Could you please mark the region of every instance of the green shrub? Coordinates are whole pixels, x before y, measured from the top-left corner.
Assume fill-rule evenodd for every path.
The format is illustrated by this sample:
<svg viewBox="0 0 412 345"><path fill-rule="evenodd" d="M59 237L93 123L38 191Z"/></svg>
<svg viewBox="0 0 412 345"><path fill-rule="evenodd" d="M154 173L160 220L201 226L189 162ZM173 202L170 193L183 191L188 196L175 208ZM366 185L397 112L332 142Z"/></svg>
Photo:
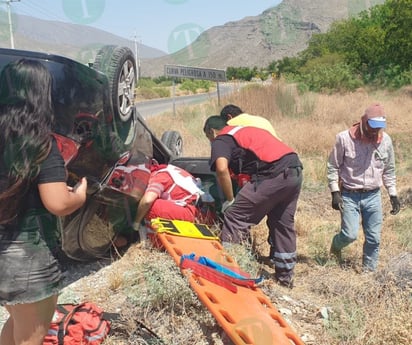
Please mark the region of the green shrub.
<svg viewBox="0 0 412 345"><path fill-rule="evenodd" d="M208 91L209 91L211 84L211 82L207 80L196 80L186 79L181 84L179 89L189 91L196 94L199 89L203 90Z"/></svg>
<svg viewBox="0 0 412 345"><path fill-rule="evenodd" d="M166 98L171 97L171 93L169 88L168 88L157 87L152 90L155 92L156 92L159 98Z"/></svg>
<svg viewBox="0 0 412 345"><path fill-rule="evenodd" d="M402 68L398 65L392 65L390 66L384 70L384 79L382 84L386 86L391 89L398 89L404 86L412 84L412 69L406 70L402 70Z"/></svg>
<svg viewBox="0 0 412 345"><path fill-rule="evenodd" d="M352 91L362 86L363 84L362 80L353 72L351 67L344 63L339 63L335 64L325 64L315 65L310 70L308 69L297 78L299 82L307 85L311 91L318 92L327 92Z"/></svg>
<svg viewBox="0 0 412 345"><path fill-rule="evenodd" d="M197 86L192 80L184 80L180 86L180 89L183 90L189 91L196 94Z"/></svg>
<svg viewBox="0 0 412 345"><path fill-rule="evenodd" d="M140 78L138 81L137 86L143 88L151 88L156 86L157 85L154 80L153 80L150 78Z"/></svg>
<svg viewBox="0 0 412 345"><path fill-rule="evenodd" d="M145 99L151 99L158 98L159 96L157 92L153 89L148 87L139 87L137 91L137 96L141 97Z"/></svg>

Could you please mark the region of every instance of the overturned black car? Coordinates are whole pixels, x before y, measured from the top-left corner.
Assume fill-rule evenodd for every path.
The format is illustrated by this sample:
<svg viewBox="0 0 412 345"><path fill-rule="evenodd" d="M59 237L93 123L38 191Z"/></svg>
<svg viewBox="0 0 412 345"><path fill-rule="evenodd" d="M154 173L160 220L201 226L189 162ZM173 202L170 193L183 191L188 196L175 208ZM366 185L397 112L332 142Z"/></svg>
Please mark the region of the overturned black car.
<svg viewBox="0 0 412 345"><path fill-rule="evenodd" d="M150 174L150 167L154 158L158 163L172 163L183 168L210 185L216 186L215 176L209 169L206 158L182 158L183 140L177 131L166 131L159 140L148 127L138 112L134 103L136 82L136 68L134 55L128 47L104 46L98 52L93 64L85 65L65 57L37 52L0 48L0 70L9 62L22 58L34 59L42 62L52 74L53 80L52 98L56 117L54 132L68 172L68 184L74 186L81 177L85 176L88 180L87 201L81 209L72 214L61 219L62 228L61 237L62 249L69 258L82 261L91 260L106 255L116 234L129 231L134 219L137 205L146 188ZM211 188L211 194L220 205L220 195L216 188Z"/></svg>

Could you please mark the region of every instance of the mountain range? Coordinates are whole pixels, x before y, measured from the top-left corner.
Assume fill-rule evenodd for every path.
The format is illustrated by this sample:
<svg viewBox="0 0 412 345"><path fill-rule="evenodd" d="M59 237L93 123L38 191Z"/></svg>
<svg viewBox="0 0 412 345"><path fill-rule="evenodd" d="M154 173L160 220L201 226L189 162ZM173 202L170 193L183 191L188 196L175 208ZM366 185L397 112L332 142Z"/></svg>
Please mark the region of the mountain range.
<svg viewBox="0 0 412 345"><path fill-rule="evenodd" d="M345 19L378 4L383 4L385 0L284 0L278 5L268 9L257 16L251 16L210 28L202 33L194 42L182 49L170 54L140 43L138 45L131 39L126 39L92 27L55 21L42 20L28 16L13 14L15 49L34 50L61 55L86 63L94 60L97 51L102 45L113 44L130 47L133 51L137 51L140 59L140 75L154 77L164 75L164 64L173 64L198 67L224 69L228 67L266 67L272 62L287 56L293 56L304 49L313 34L326 32L334 21ZM10 47L7 14L0 10L0 47Z"/></svg>

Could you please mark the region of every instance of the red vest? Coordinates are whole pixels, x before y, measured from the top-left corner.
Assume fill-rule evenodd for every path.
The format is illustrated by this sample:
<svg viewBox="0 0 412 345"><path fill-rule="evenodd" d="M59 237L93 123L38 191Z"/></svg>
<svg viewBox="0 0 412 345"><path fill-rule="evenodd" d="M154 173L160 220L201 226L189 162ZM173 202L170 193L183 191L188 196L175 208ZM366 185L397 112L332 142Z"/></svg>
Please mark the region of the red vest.
<svg viewBox="0 0 412 345"><path fill-rule="evenodd" d="M279 140L268 131L260 128L249 126L245 127L241 126L226 126L220 131L219 135L231 135L240 147L251 151L257 156L259 160L270 163L278 160L288 154L296 152L280 140Z"/></svg>
<svg viewBox="0 0 412 345"><path fill-rule="evenodd" d="M169 164L165 167L155 172L155 174L164 172L168 174L174 183L165 191L168 196L168 200L174 201L175 203L180 205L185 206L187 202L191 202L192 201L196 202L203 193L196 184L193 176L188 172L178 167ZM181 195L183 189L185 196L181 197L177 199L176 195Z"/></svg>

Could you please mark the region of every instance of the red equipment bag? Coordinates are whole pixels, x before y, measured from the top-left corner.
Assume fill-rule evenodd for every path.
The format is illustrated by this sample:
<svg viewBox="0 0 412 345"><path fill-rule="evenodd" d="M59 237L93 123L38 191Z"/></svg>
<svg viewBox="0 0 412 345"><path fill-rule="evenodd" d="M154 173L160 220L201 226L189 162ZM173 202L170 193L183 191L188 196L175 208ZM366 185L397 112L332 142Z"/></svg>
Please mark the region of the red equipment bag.
<svg viewBox="0 0 412 345"><path fill-rule="evenodd" d="M106 313L98 306L90 302L85 302L80 304L58 304L51 323L48 333L44 339L43 345L96 345L101 344L108 334L111 327L111 320L117 319L119 315L114 313Z"/></svg>

